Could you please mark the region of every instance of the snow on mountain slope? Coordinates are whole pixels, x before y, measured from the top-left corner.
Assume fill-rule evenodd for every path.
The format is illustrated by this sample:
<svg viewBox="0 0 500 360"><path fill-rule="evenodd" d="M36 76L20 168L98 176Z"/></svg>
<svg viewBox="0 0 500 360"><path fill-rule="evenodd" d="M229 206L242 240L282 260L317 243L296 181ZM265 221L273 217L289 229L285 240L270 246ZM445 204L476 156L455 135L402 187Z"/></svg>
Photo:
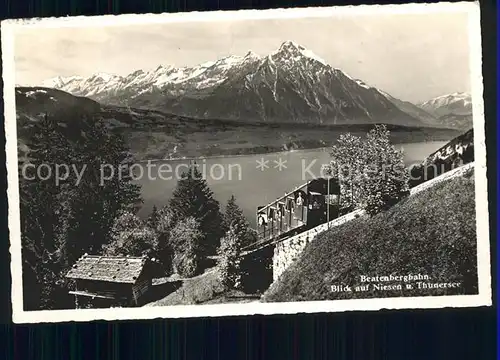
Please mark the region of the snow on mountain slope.
<svg viewBox="0 0 500 360"><path fill-rule="evenodd" d="M261 57L250 51L244 56L230 56L191 67L176 68L169 66L162 66L150 71L139 70L125 76L96 74L88 78L77 77L51 79L45 83L76 95L86 96L106 104L149 108L197 118L214 118L245 121L281 122L329 124L356 123L376 123L381 122L412 126L421 126L425 124L416 116L405 112L382 92L359 80L355 80L340 70L332 67L311 51L292 41L286 41L269 55Z"/></svg>
<svg viewBox="0 0 500 360"><path fill-rule="evenodd" d="M160 65L155 69L148 71L138 70L125 76L110 74L98 73L87 78L79 76L65 77L58 77L47 80L43 82L43 86L50 87L66 91L76 95L103 98L126 90L133 91L144 92L174 84L193 83L198 83L197 88L203 88L215 85L225 80L228 73L232 68L250 61L254 61L259 59L255 53L249 52L246 56L242 57L236 56L230 56L214 61L209 61L194 67L189 67L175 68L171 66L166 66Z"/></svg>
<svg viewBox="0 0 500 360"><path fill-rule="evenodd" d="M432 99L418 105L423 109L439 116L452 114L459 115L465 115L472 114L472 108L471 95L468 93L460 92L444 95Z"/></svg>

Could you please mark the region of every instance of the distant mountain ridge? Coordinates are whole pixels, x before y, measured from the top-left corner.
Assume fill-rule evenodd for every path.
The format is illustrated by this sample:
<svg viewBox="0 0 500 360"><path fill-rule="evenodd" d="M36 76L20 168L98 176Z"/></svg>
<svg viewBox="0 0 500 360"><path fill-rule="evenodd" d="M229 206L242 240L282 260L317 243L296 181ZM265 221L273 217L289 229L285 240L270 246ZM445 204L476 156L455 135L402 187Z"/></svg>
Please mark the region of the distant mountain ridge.
<svg viewBox="0 0 500 360"><path fill-rule="evenodd" d="M422 109L433 115L437 118L440 125L452 128L466 130L472 128L473 124L472 111L472 99L471 94L463 92L458 92L444 95L429 100L417 105Z"/></svg>
<svg viewBox="0 0 500 360"><path fill-rule="evenodd" d="M213 118L251 122L332 124L383 123L410 126L420 126L428 124L416 116L417 110L413 114L403 111L381 91L352 78L344 72L329 65L311 51L291 41L285 41L277 50L266 56L262 57L250 51L244 56L230 56L191 67L177 68L170 66L160 66L151 71L138 70L126 76L111 75L99 73L87 78L77 76L66 78L58 77L47 81L42 85L63 90L75 95L86 96L105 104L146 108L202 119Z"/></svg>
<svg viewBox="0 0 500 360"><path fill-rule="evenodd" d="M463 92L458 92L450 94L442 95L424 102L417 105L427 111L431 113L435 114L439 116L448 115L451 113L458 115L466 115L472 113L472 103L471 94Z"/></svg>
<svg viewBox="0 0 500 360"><path fill-rule="evenodd" d="M191 157L224 156L265 153L295 149L311 149L331 146L341 133L350 132L357 135L363 135L372 128L372 124L362 124L327 126L302 123L292 123L282 124L259 122L248 122L214 119L197 119L153 110L102 104L86 97L76 96L57 89L38 87L16 87L17 136L19 148L18 156L21 161L29 159L30 141L36 130L35 124L45 116L54 118L62 131L72 141L84 141L86 131L94 120L100 119L111 131L122 135L136 160L157 159L171 159ZM407 127L396 125L388 125L396 142L442 141L451 139L458 134L455 130L424 127Z"/></svg>

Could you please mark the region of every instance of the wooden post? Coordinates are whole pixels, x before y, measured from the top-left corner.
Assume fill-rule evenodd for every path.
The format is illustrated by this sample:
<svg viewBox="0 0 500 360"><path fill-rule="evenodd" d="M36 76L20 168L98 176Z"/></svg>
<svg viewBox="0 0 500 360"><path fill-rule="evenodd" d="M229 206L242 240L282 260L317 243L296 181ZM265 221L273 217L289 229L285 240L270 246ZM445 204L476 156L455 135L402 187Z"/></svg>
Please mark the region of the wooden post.
<svg viewBox="0 0 500 360"><path fill-rule="evenodd" d="M274 231L275 233L274 228L275 224L274 223L275 214L272 207L269 207L269 213L270 215L272 214L273 216L269 216L271 219L271 239L274 235Z"/></svg>
<svg viewBox="0 0 500 360"><path fill-rule="evenodd" d="M329 225L329 220L330 202L330 178L328 175L327 182L327 227L329 230L330 223Z"/></svg>
<svg viewBox="0 0 500 360"><path fill-rule="evenodd" d="M78 295L75 294L74 297L75 295L75 309L79 309ZM75 290L78 291L78 281L73 282L75 283Z"/></svg>

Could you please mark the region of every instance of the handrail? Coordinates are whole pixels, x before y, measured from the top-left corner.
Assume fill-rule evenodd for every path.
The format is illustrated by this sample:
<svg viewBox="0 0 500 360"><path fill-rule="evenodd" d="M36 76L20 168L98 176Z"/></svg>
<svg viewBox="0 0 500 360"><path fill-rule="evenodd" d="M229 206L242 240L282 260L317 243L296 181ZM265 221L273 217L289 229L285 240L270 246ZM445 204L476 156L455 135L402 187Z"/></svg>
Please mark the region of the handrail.
<svg viewBox="0 0 500 360"><path fill-rule="evenodd" d="M272 206L277 202L282 200L293 194L297 191L302 189L307 186L312 182L322 179L327 181L327 185L328 189L330 186L330 182L336 178L330 177L327 178L317 178L309 180L305 183L297 187L293 190L278 198L277 198L261 208L256 212L258 213L267 209Z"/></svg>
<svg viewBox="0 0 500 360"><path fill-rule="evenodd" d="M286 194L279 198L278 198L264 206L256 212L258 213L272 206L277 202L286 198L291 195L293 195L296 191L301 189L309 185L310 181L310 180L304 184L297 187L292 191L288 193L284 193Z"/></svg>

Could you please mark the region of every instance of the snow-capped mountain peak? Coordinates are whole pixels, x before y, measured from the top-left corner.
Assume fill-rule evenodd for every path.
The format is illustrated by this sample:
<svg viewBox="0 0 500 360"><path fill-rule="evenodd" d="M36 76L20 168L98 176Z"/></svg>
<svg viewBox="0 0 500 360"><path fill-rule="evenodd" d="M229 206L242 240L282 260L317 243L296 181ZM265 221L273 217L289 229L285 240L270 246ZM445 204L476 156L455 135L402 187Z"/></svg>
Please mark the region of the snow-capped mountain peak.
<svg viewBox="0 0 500 360"><path fill-rule="evenodd" d="M453 112L452 109L457 109L462 112L464 110L458 108L471 108L471 94L464 92L454 92L456 93L447 94L439 96L419 104L420 107L428 111L442 113L446 113Z"/></svg>
<svg viewBox="0 0 500 360"><path fill-rule="evenodd" d="M107 82L120 76L100 72L99 73L95 73L95 74L91 76L91 79L101 80Z"/></svg>
<svg viewBox="0 0 500 360"><path fill-rule="evenodd" d="M78 76L71 76L67 77L57 76L58 77L51 78L46 80L41 83L41 86L44 87L54 88L58 89L63 87L70 82L75 81L80 81L84 80L84 77Z"/></svg>
<svg viewBox="0 0 500 360"><path fill-rule="evenodd" d="M456 93L447 94L439 96L424 102L419 105L422 106L441 106L449 104L457 101L461 101L470 102L471 98L471 94L464 92L454 92Z"/></svg>
<svg viewBox="0 0 500 360"><path fill-rule="evenodd" d="M244 58L240 56L231 55L222 58L216 61L215 64L216 65L228 68L239 64L243 61Z"/></svg>
<svg viewBox="0 0 500 360"><path fill-rule="evenodd" d="M298 44L293 41L289 40L287 40L282 43L277 51L279 52L284 51L299 51L304 50L306 49L302 46Z"/></svg>
<svg viewBox="0 0 500 360"><path fill-rule="evenodd" d="M299 64L308 64L312 65L316 62L329 67L326 62L311 51L293 41L284 41L276 51L263 58L252 51L248 51L244 56L230 55L211 61L207 61L196 66L176 68L170 65L161 65L148 71L138 70L124 76L102 72L96 73L88 77L75 76L67 77L56 77L42 82L42 86L64 90L76 95L91 96L99 100L101 99L100 95L108 92L115 93L125 90L140 93L150 91L154 88L160 88L188 83L198 89L216 86L226 80L231 73L250 64L267 61L270 66L275 67L277 62L291 68L295 67ZM315 60L311 63L306 60Z"/></svg>
<svg viewBox="0 0 500 360"><path fill-rule="evenodd" d="M158 73L161 72L169 71L173 69L173 66L167 65L169 66L166 66L161 64L153 71ZM142 70L138 70L138 71L142 71L143 72Z"/></svg>
<svg viewBox="0 0 500 360"><path fill-rule="evenodd" d="M470 94L465 92L453 92L455 93L441 95L434 98L426 101L421 104L422 105L434 103L445 103L460 100L466 100L470 99Z"/></svg>
<svg viewBox="0 0 500 360"><path fill-rule="evenodd" d="M244 59L249 60L253 60L255 61L260 60L260 56L254 52L250 50L251 51L248 51L244 57Z"/></svg>
<svg viewBox="0 0 500 360"><path fill-rule="evenodd" d="M199 65L202 68L208 68L212 66L217 63L214 61L209 61L205 62Z"/></svg>
<svg viewBox="0 0 500 360"><path fill-rule="evenodd" d="M379 90L333 67L311 51L293 41L284 41L272 52L261 57L251 50L244 54L226 56L194 66L177 67L162 65L150 70L138 70L123 76L104 73L97 73L89 77L58 78L51 81L51 86L76 95L89 97L104 104L137 106L198 118L235 119L242 121L312 122L321 124L360 123L382 121L419 125L419 120L399 110L387 96Z"/></svg>

